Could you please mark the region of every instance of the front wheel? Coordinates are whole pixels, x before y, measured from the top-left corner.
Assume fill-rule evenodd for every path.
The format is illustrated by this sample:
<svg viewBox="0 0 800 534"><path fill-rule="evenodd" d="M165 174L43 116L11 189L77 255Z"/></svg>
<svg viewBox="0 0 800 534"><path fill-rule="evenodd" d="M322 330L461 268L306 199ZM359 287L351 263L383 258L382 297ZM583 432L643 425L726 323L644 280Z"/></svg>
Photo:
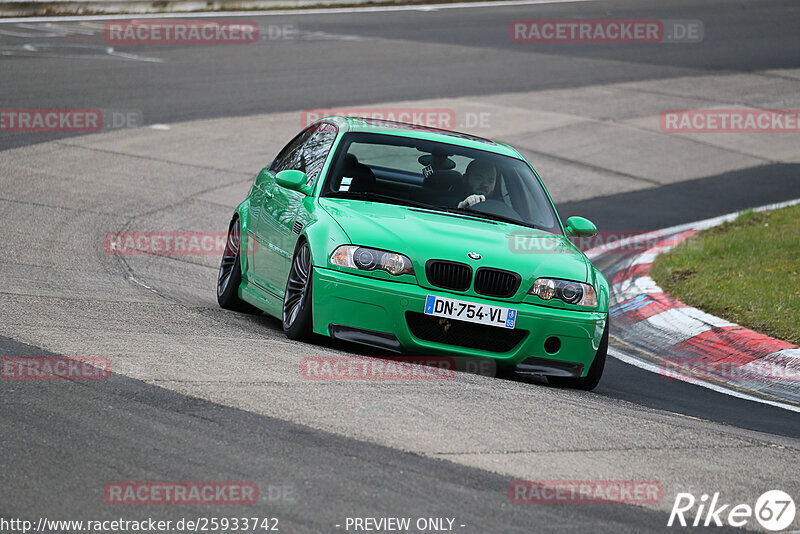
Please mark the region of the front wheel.
<svg viewBox="0 0 800 534"><path fill-rule="evenodd" d="M241 240L239 219L235 218L230 225L218 275L217 288L217 298L219 305L223 308L248 313L259 314L260 310L240 299L238 293L241 282L241 271L240 250Z"/></svg>
<svg viewBox="0 0 800 534"><path fill-rule="evenodd" d="M310 249L307 242L303 242L295 251L285 291L283 306L283 329L288 338L294 340L307 340L311 338L313 330L312 307L312 296L313 266L311 260Z"/></svg>
<svg viewBox="0 0 800 534"><path fill-rule="evenodd" d="M606 359L608 347L609 328L609 324L607 319L601 342L587 376L580 378L554 377L548 377L548 383L555 386L579 389L589 391L594 389L598 384L602 376Z"/></svg>

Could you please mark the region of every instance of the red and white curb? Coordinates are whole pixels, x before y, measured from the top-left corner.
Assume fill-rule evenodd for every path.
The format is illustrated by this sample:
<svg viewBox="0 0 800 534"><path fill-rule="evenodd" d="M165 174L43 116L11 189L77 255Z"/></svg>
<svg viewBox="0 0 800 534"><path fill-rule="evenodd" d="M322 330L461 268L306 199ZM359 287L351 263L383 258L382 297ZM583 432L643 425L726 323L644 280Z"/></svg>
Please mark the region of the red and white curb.
<svg viewBox="0 0 800 534"><path fill-rule="evenodd" d="M610 355L628 363L662 375L665 379L686 381L727 394L800 412L800 347L750 330L687 305L664 292L649 275L655 256L669 250L703 230L736 219L738 212L723 216L638 235L587 251L587 256L592 260L621 248L631 247L635 250L646 244L650 245L642 252L628 256L618 264L610 278L610 295L609 312L614 336L636 350L628 352L614 349L608 351ZM759 207L753 211L766 211L800 203L800 199Z"/></svg>

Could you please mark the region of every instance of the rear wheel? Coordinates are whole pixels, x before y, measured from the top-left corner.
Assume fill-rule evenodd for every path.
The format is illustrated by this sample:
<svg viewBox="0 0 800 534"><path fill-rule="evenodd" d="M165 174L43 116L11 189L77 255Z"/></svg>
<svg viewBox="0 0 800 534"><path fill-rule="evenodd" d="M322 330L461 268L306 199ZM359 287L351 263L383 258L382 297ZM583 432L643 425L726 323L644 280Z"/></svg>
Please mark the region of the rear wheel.
<svg viewBox="0 0 800 534"><path fill-rule="evenodd" d="M585 377L579 378L555 377L548 377L548 383L555 386L579 389L589 391L594 389L598 384L602 376L606 359L608 347L609 324L607 319L601 342L589 371Z"/></svg>
<svg viewBox="0 0 800 534"><path fill-rule="evenodd" d="M219 271L217 285L217 298L219 305L223 308L248 313L258 314L262 311L240 299L238 293L241 282L241 272L240 249L241 243L240 222L237 216L232 222L229 229Z"/></svg>
<svg viewBox="0 0 800 534"><path fill-rule="evenodd" d="M311 338L313 330L312 305L312 296L313 266L311 261L310 248L307 242L303 242L295 251L285 291L283 307L283 330L291 340L307 340Z"/></svg>

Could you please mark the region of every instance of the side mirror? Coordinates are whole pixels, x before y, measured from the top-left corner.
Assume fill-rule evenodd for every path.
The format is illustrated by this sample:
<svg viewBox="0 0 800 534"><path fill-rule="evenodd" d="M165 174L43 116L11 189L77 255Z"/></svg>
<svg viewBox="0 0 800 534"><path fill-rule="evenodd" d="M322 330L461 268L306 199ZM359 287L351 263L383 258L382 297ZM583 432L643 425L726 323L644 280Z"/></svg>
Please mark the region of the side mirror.
<svg viewBox="0 0 800 534"><path fill-rule="evenodd" d="M574 216L567 219L565 226L567 236L572 237L589 237L594 236L597 232L596 226L590 221L582 217Z"/></svg>
<svg viewBox="0 0 800 534"><path fill-rule="evenodd" d="M278 172L275 176L275 182L282 187L292 190L307 194L310 192L306 186L306 184L308 177L304 172L297 170L285 170Z"/></svg>

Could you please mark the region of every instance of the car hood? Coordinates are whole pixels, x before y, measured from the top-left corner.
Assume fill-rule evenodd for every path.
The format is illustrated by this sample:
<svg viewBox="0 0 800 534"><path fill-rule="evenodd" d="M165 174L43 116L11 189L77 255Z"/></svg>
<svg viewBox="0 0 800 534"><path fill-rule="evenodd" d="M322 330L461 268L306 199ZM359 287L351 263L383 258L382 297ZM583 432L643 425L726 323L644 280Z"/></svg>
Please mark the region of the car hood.
<svg viewBox="0 0 800 534"><path fill-rule="evenodd" d="M588 260L565 237L523 226L453 214L382 203L347 199L320 198L320 204L340 225L354 244L398 252L411 258L420 285L431 288L424 275L426 262L431 259L441 259L469 264L474 268L491 267L516 272L522 277L521 296L529 289L535 279L541 277L550 277L587 282ZM467 257L469 252L476 252L483 257L476 261Z"/></svg>

